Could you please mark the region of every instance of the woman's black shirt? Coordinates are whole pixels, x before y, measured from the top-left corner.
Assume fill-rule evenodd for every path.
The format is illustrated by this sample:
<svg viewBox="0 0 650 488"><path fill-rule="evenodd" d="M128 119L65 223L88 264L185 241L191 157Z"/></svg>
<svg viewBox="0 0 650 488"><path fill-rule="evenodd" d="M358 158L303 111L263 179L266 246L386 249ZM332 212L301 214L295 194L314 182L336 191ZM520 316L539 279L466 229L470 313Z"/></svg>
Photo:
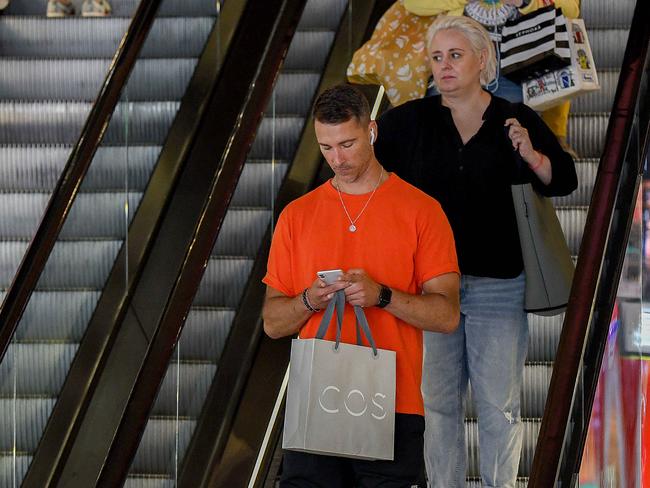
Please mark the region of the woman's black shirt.
<svg viewBox="0 0 650 488"><path fill-rule="evenodd" d="M454 232L461 273L477 276L500 278L514 278L522 272L523 265L511 192L511 184L522 181L531 183L544 196L556 196L569 194L577 187L577 180L574 163L570 155L563 151L555 136L534 111L523 104L514 104L494 96L483 116L484 122L478 132L464 145L453 121L450 110L441 104L441 96L436 96L412 101L386 112L378 121L379 130L374 152L383 166L438 200L444 209ZM533 147L548 157L552 165L552 182L547 186L542 184L524 161L514 152L504 126L505 120L513 116L528 130Z"/></svg>

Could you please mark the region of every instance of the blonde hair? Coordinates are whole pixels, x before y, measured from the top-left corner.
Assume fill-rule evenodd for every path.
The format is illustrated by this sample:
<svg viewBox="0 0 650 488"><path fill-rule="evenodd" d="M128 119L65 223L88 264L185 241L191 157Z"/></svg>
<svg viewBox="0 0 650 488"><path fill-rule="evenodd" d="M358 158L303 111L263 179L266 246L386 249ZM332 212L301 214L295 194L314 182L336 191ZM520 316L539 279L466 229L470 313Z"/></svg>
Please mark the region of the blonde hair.
<svg viewBox="0 0 650 488"><path fill-rule="evenodd" d="M480 73L480 82L482 86L486 86L496 78L497 65L495 48L486 29L478 22L468 17L462 16L441 15L436 18L429 28L427 34L427 49L430 53L432 41L436 34L443 30L454 30L460 33L468 40L472 47L475 54L479 56L483 50L487 53L484 66Z"/></svg>

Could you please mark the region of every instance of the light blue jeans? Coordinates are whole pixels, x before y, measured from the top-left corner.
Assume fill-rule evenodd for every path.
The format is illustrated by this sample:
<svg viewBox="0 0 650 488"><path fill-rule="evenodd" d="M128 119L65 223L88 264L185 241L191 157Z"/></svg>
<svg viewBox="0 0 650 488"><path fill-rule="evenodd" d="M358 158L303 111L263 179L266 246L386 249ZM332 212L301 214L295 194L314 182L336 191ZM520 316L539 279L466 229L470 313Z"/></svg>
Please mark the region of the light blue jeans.
<svg viewBox="0 0 650 488"><path fill-rule="evenodd" d="M429 332L424 333L423 395L425 408L425 461L430 487L451 488L464 487L467 467L464 422L464 402L469 378L478 417L480 461L480 473L484 487L515 488L523 434L520 407L520 394L523 378L523 370L528 344L528 331L527 316L523 309L525 279L523 273L515 279L501 279L467 276L461 278L461 319L457 331L451 335Z"/></svg>

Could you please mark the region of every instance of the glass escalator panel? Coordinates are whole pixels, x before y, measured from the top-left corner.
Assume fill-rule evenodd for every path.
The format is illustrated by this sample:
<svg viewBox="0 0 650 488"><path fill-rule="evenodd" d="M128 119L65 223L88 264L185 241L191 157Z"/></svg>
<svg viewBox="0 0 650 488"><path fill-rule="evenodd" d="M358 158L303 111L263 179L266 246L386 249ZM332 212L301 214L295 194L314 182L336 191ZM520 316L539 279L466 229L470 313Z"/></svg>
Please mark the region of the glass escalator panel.
<svg viewBox="0 0 650 488"><path fill-rule="evenodd" d="M129 226L139 204L204 45L219 13L213 0L164 0L77 196L0 367L0 487L19 487L27 470L105 284L127 236ZM101 18L81 17L45 18L46 1L14 0L0 20L0 62L3 75L0 84L0 285L3 297L34 234L52 192L93 105L119 43L139 3L135 0L114 0L112 16Z"/></svg>
<svg viewBox="0 0 650 488"><path fill-rule="evenodd" d="M642 160L643 175L630 187L619 186L611 239L618 242L617 247L623 246L625 252L612 315L591 324L591 331L598 326L607 326L606 342L599 369L591 409L580 401L591 386L582 380L578 385L578 399L572 413L573 431L586 432L581 462L577 464L577 485L583 488L593 488L603 486L624 486L635 487L646 486L650 480L646 464L650 447L650 423L646 413L650 382L650 272L649 236L650 222L650 176L648 162L648 109L646 101L641 100L635 111L632 130L624 165L624 171L633 171L638 161ZM616 218L624 215L630 201L635 204L627 240L616 238L617 226L623 226L625 221ZM650 66L647 63L641 90L646 92L650 76ZM583 370L590 367L585 360L582 365ZM565 466L566 478L572 473Z"/></svg>

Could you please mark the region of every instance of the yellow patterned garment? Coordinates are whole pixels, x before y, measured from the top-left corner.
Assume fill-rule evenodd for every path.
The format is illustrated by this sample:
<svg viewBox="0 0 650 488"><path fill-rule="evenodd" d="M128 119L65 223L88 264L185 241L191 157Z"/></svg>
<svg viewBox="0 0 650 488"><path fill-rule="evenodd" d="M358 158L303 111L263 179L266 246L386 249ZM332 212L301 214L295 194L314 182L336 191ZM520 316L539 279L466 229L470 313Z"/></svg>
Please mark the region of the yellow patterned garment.
<svg viewBox="0 0 650 488"><path fill-rule="evenodd" d="M402 0L394 4L387 10L378 23L370 40L355 53L347 71L348 80L352 83L383 85L392 105L396 106L413 99L422 98L426 91L430 71L426 51L426 31L435 17L414 15L405 9Z"/></svg>

